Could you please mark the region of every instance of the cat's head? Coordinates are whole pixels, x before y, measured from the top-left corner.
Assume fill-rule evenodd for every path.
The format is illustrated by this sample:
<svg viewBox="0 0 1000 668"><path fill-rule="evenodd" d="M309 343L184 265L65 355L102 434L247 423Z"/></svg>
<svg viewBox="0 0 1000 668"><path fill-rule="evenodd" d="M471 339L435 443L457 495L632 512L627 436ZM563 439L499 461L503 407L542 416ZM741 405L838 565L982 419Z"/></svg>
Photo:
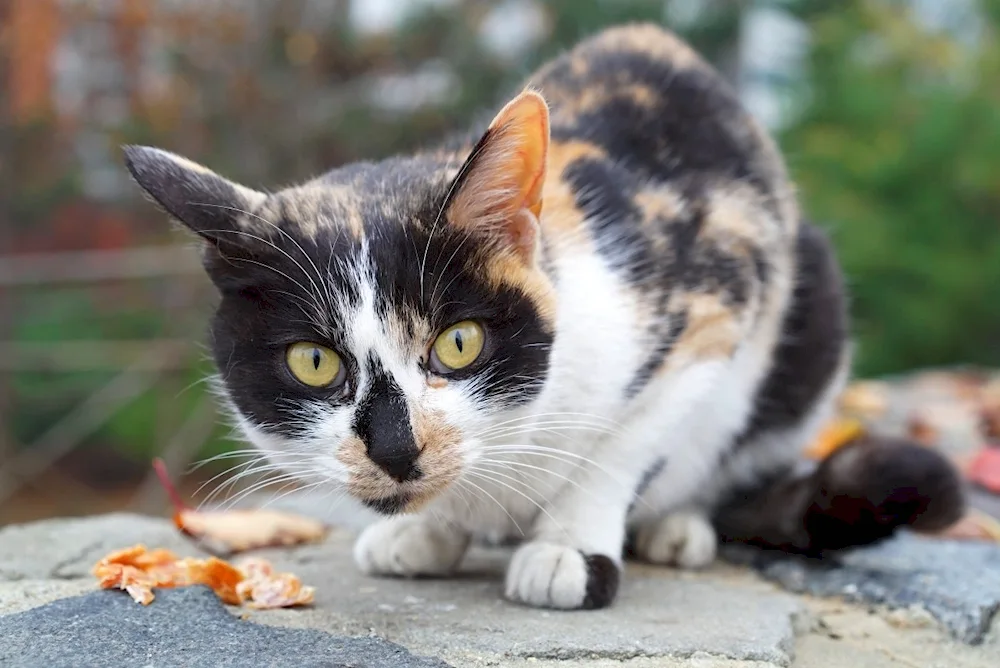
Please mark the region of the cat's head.
<svg viewBox="0 0 1000 668"><path fill-rule="evenodd" d="M268 194L238 185L199 165L160 149L126 147L126 165L140 186L173 217L202 237L204 266L222 296L211 326L211 343L226 399L246 437L288 471L315 483L338 482L367 505L385 513L412 510L436 496L464 474L483 448L484 432L504 414L536 399L545 381L554 333L554 291L541 266L538 220L549 136L547 105L539 95L525 91L501 110L467 159L443 154L351 165L300 186Z"/></svg>

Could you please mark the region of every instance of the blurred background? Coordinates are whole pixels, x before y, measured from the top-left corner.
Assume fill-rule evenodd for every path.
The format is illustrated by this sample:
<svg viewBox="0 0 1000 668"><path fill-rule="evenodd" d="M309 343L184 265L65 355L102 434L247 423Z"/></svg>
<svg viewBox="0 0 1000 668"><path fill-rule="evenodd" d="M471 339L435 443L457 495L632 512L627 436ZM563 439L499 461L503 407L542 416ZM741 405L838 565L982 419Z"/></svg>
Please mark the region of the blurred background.
<svg viewBox="0 0 1000 668"><path fill-rule="evenodd" d="M168 147L250 186L277 187L355 159L386 157L460 128L476 112L492 107L540 62L606 25L642 18L666 24L687 38L737 86L749 109L777 135L799 187L806 212L832 232L853 290L858 375L872 377L945 364L1000 365L1000 0L259 0L1 0L0 9L0 523L121 509L161 513L165 497L149 473L151 456L163 456L173 473L236 447L202 380L211 369L202 342L214 294L197 261L192 242L138 195L122 166L119 145L132 142ZM187 495L229 465L222 459L183 479Z"/></svg>

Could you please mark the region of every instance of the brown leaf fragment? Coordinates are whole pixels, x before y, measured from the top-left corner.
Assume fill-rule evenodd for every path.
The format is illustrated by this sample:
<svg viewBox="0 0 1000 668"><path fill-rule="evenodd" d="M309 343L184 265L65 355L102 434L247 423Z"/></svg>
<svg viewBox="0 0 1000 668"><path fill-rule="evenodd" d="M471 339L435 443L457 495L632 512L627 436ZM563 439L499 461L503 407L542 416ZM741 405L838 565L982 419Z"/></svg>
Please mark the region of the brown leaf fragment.
<svg viewBox="0 0 1000 668"><path fill-rule="evenodd" d="M156 473L174 505L173 521L181 531L201 544L206 550L215 554L226 555L259 548L290 546L321 541L326 536L328 529L324 524L316 520L287 512L258 509L219 511L201 511L187 507L171 481L162 460L156 459L153 463Z"/></svg>
<svg viewBox="0 0 1000 668"><path fill-rule="evenodd" d="M205 543L216 553L236 553L264 547L288 546L321 541L327 533L327 528L316 520L284 512L283 511L255 510L208 511L185 510L175 514L174 523L186 534Z"/></svg>
<svg viewBox="0 0 1000 668"><path fill-rule="evenodd" d="M141 544L108 554L94 566L93 572L103 589L123 589L139 604L148 605L155 599L154 588L167 588L200 585L208 586L225 604L237 606L247 603L249 607L261 609L289 607L311 604L314 600L315 588L303 585L298 577L290 573L278 573L267 560L256 558L246 560L238 567L214 556L204 559L190 558L178 559L170 550L160 549L149 551Z"/></svg>

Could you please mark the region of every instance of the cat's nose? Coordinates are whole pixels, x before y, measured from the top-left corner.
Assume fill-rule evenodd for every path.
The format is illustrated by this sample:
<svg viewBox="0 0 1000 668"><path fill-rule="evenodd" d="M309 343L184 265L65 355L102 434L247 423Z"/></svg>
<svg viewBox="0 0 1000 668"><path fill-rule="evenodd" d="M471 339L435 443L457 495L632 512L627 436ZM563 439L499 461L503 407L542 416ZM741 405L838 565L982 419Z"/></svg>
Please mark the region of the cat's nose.
<svg viewBox="0 0 1000 668"><path fill-rule="evenodd" d="M415 480L421 477L422 473L416 463L419 453L416 449L412 452L398 453L390 453L381 457L378 452L369 452L369 458L391 477L400 483Z"/></svg>
<svg viewBox="0 0 1000 668"><path fill-rule="evenodd" d="M397 385L385 376L376 376L369 391L358 407L354 420L354 429L365 445L369 459L399 483L418 479L423 474L417 464L420 453L415 441L410 424L409 413L405 399Z"/></svg>

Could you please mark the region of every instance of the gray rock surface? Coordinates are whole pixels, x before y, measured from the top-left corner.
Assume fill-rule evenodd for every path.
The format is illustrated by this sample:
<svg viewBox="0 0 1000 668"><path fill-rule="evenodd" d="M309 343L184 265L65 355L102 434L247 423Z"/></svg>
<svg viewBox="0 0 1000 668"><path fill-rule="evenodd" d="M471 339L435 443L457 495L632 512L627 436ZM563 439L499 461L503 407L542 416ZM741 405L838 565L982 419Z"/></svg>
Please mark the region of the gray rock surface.
<svg viewBox="0 0 1000 668"><path fill-rule="evenodd" d="M338 636L365 637L374 635L399 644L420 655L441 657L456 666L482 665L501 660L506 662L583 659L617 661L646 657L683 660L700 653L719 661L741 660L788 666L795 637L794 621L803 608L795 598L730 568L707 574L691 574L637 565L629 567L617 605L608 610L589 612L559 612L525 608L502 599L502 573L510 552L498 549L474 549L466 560L461 574L454 580L373 579L362 576L353 565L350 550L353 534L335 530L324 544L260 552L282 570L290 570L317 589L317 602L313 608L270 611L232 610L254 621L271 626L319 629ZM197 553L165 520L124 515L109 515L78 520L52 521L0 529L0 578L9 580L0 590L0 612L19 610L67 595L80 582L90 582L90 568L104 553L136 543L170 547L183 556ZM108 592L129 604L115 609L127 621L144 612L122 593ZM149 609L161 604L160 593ZM82 576L85 580L52 580Z"/></svg>
<svg viewBox="0 0 1000 668"><path fill-rule="evenodd" d="M122 592L98 592L90 568L105 553L137 543L173 549L183 556L199 554L166 520L117 514L74 520L56 520L0 529L0 666L94 665L137 666L203 665L193 659L211 651L209 665L225 665L225 655L237 646L235 665L425 666L532 668L712 668L852 668L889 665L918 665L930 668L994 668L1000 649L1000 628L977 647L948 639L929 616L873 614L827 595L846 593L832 583L798 587L824 597L794 596L747 568L721 563L697 574L630 563L616 605L607 610L570 613L530 609L502 599L502 573L510 552L500 549L474 548L456 578L447 580L374 579L359 574L351 559L352 532L336 529L323 544L259 552L281 569L294 572L318 591L312 608L265 611L224 607L200 590L161 591L149 608L140 607ZM892 554L858 552L847 567L867 574L884 568L896 573L901 587L914 568L931 570L937 561L964 559L936 551L922 557L913 553L945 548L919 543L884 547ZM1000 568L985 552L976 565L965 568L963 585L987 589ZM191 656L153 654L172 644L150 639L154 623L176 628L174 648L185 647ZM772 579L795 589L794 578L782 581L776 574L798 568L791 559L756 564ZM67 663L60 664L58 643L31 656L24 651L49 638L78 651ZM933 588L910 582L909 594L925 602L948 587L942 578ZM90 642L112 644L115 652L81 643ZM24 636L24 628L39 629L34 635Z"/></svg>
<svg viewBox="0 0 1000 668"><path fill-rule="evenodd" d="M729 548L724 552L731 560L753 564L767 578L792 591L822 596L842 596L849 600L888 605L893 608L921 607L925 609L951 632L956 639L973 644L983 641L1000 606L1000 546L991 544L927 539L910 534L902 534L896 538L879 545L845 554L835 562L820 562L741 548Z"/></svg>
<svg viewBox="0 0 1000 668"><path fill-rule="evenodd" d="M109 552L143 542L150 547L163 547L195 556L204 555L192 547L192 543L183 537L169 521L125 513L113 513L104 515L82 518L51 519L22 525L13 525L0 529L0 580L81 578L90 576L90 570L96 561Z"/></svg>
<svg viewBox="0 0 1000 668"><path fill-rule="evenodd" d="M440 660L415 656L402 647L375 637L339 637L319 630L278 628L241 620L227 611L222 603L204 586L159 592L153 605L141 606L117 591L100 591L56 601L24 612L0 617L0 665L15 667L89 668L172 667L204 668L257 666L284 667L355 667L444 668L448 665Z"/></svg>

